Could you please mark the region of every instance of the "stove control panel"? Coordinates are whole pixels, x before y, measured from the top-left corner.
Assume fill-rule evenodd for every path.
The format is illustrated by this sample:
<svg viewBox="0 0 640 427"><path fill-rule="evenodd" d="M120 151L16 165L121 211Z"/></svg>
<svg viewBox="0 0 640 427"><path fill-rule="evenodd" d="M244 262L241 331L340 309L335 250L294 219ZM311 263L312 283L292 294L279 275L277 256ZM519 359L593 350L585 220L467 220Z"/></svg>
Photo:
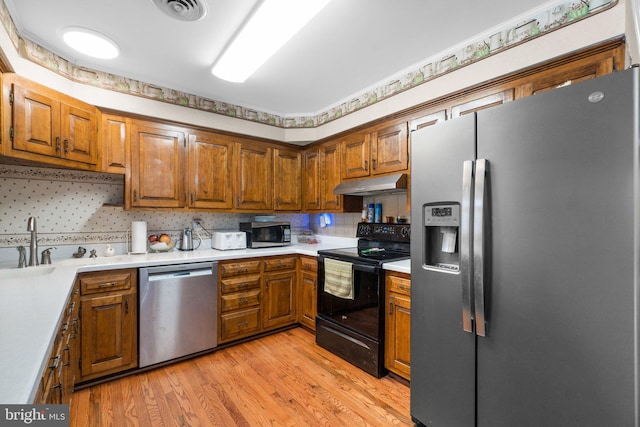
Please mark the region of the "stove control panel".
<svg viewBox="0 0 640 427"><path fill-rule="evenodd" d="M356 237L370 239L388 241L410 242L410 224L394 224L372 223L358 223Z"/></svg>

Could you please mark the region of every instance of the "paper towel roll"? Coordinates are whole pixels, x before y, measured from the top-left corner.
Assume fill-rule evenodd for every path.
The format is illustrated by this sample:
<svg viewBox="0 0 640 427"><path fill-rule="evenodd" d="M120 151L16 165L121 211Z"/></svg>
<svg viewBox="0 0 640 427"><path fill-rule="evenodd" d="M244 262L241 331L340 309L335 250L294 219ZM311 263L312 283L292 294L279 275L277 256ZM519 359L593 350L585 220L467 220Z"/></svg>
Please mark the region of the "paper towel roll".
<svg viewBox="0 0 640 427"><path fill-rule="evenodd" d="M135 254L146 253L147 249L147 223L144 221L133 221L131 226L132 240L131 252Z"/></svg>

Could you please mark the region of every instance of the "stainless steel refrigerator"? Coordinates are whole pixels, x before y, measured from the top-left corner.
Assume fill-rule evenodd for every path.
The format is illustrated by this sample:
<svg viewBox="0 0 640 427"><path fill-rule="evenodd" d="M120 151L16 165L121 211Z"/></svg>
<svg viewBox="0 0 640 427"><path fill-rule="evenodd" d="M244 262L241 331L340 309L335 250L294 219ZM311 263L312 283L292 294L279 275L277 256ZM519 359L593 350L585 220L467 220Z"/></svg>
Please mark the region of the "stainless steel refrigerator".
<svg viewBox="0 0 640 427"><path fill-rule="evenodd" d="M639 74L636 68L546 92L413 132L411 136L411 266L412 282L411 345L411 416L418 424L447 427L638 426L638 359L640 223Z"/></svg>

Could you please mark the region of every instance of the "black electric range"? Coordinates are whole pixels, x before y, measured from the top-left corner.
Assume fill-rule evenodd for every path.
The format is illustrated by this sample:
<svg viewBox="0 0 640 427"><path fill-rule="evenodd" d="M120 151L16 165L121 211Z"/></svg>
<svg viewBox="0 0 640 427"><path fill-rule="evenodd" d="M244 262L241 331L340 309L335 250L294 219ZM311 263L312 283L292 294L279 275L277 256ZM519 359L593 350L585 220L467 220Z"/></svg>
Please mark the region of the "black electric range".
<svg viewBox="0 0 640 427"><path fill-rule="evenodd" d="M358 242L356 247L352 247L318 251L318 312L316 320L316 343L378 378L385 374L384 363L384 273L382 267L383 263L410 258L410 224L381 224L359 223L357 229ZM327 260L334 260L344 263L351 272L351 293L347 295L337 295L333 285L325 281Z"/></svg>

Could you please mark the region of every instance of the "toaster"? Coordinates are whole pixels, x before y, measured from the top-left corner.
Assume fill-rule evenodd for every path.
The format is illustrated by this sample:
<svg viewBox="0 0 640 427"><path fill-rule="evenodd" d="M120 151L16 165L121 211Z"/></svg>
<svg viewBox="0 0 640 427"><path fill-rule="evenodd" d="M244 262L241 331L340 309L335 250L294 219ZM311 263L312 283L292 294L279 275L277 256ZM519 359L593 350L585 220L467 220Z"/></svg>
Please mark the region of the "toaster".
<svg viewBox="0 0 640 427"><path fill-rule="evenodd" d="M216 231L214 230L212 234L211 244L213 249L224 250L242 249L246 249L246 233L242 231Z"/></svg>

